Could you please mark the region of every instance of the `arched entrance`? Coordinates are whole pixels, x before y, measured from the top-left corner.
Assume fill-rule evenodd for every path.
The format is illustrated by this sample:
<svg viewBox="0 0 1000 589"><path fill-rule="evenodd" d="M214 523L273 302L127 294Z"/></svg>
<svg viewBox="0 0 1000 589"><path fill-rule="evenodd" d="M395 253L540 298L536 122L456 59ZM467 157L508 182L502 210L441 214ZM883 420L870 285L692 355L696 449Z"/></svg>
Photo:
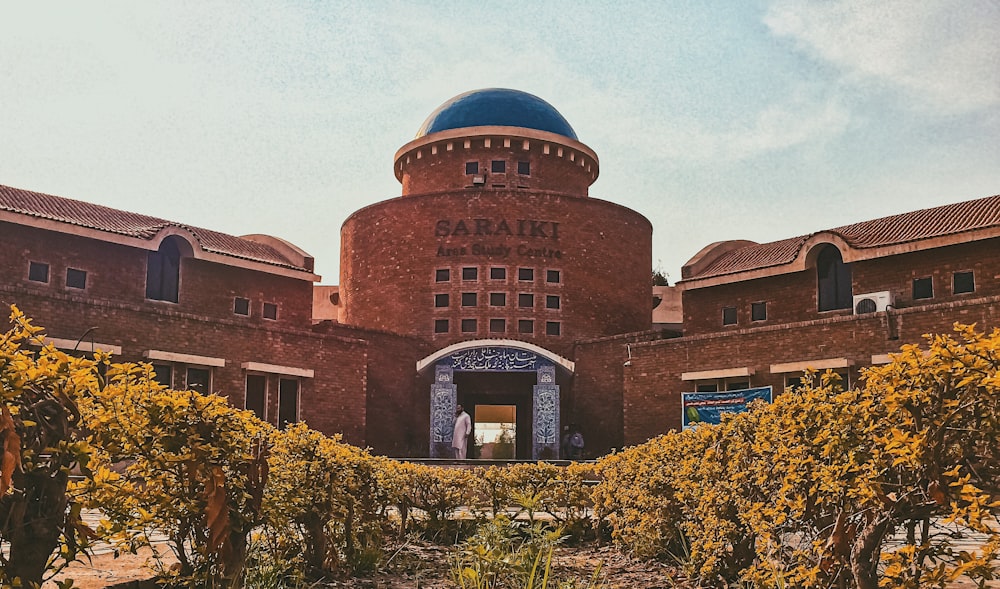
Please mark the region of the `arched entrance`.
<svg viewBox="0 0 1000 589"><path fill-rule="evenodd" d="M453 345L439 351L416 363L418 371L435 370L430 393L430 455L435 458L448 458L452 456L451 446L455 409L458 402L464 406L476 422L475 407L488 407L491 412L505 412L507 408L513 408L515 433L514 448L516 458L550 459L559 458L560 430L560 388L556 377L559 370L572 375L574 366L572 362L545 349L528 343L514 340L477 340Z"/></svg>

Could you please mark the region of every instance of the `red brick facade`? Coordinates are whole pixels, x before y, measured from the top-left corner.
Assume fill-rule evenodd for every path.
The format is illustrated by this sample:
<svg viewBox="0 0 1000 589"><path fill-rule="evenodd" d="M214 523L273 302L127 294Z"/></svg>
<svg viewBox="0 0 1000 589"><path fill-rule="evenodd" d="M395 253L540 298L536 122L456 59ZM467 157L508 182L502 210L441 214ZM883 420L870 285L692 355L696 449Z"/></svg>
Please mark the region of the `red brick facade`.
<svg viewBox="0 0 1000 589"><path fill-rule="evenodd" d="M416 338L399 336L393 333L362 329L330 322L323 322L313 327L316 332L365 342L364 372L366 400L366 426L364 439L374 452L390 456L427 456L428 450L429 397L426 393L427 383L421 381L415 369L416 362L431 352L431 346Z"/></svg>
<svg viewBox="0 0 1000 589"><path fill-rule="evenodd" d="M652 331L651 224L640 213L587 195L600 170L597 157L562 120L566 135L524 127L484 126L441 130L420 136L396 152L395 169L402 196L355 211L342 226L340 285L322 290L323 321L313 314L312 258L292 245L268 236L237 237L86 203L0 186L0 303L18 305L64 347L87 351L92 342L116 348L119 361L149 361L171 368L174 388L186 388L198 374L210 374L208 388L245 407L249 379L265 383L264 418L279 423L279 397L313 428L392 456L426 456L436 444L447 449L448 439L431 440L432 418L450 427L449 415L433 409L432 389L458 400L517 406L518 431L532 428L533 394L550 393L561 425L578 424L586 437L588 458L681 427L681 393L701 389L770 386L778 394L808 367L836 369L854 384L864 369L926 333L949 331L954 322L977 323L982 330L1000 325L1000 196L918 211L766 244L738 241L715 243L701 251L681 270L682 338ZM448 354L468 340L472 346L525 349L543 368L489 366L452 368ZM147 282L166 247L180 248L176 303L148 293ZM890 292L874 311L855 308L853 295ZM518 457L527 457L537 438L518 435ZM836 309L821 311L820 293L836 292ZM544 452L554 452L549 430Z"/></svg>
<svg viewBox="0 0 1000 589"><path fill-rule="evenodd" d="M771 386L777 395L784 389L786 378L801 375L800 371L789 373L770 373L770 366L833 358L846 358L849 383L857 383L862 368L873 364L873 359L898 350L903 343L921 343L923 334L949 332L953 322L974 323L988 329L1000 325L1000 297L993 295L911 307L894 311L857 316L850 314L798 322L689 336L673 339L631 344L632 360L624 375L624 443L635 444L681 426L681 392L693 392L698 383L717 382L723 391L726 378L685 381L681 379L682 373L747 367L753 375L728 380L749 380L751 386Z"/></svg>
<svg viewBox="0 0 1000 589"><path fill-rule="evenodd" d="M894 307L900 309L931 302L961 300L986 295L1000 294L1000 282L992 278L1000 273L1000 237L917 252L903 253L851 263L853 294L889 291L893 293ZM684 335L729 331L755 326L783 324L811 320L834 315L853 314L853 309L817 312L817 278L815 268L807 270L683 291ZM972 293L954 295L952 291L954 272L973 272L976 290ZM913 300L913 280L931 277L933 298L924 300ZM751 317L751 303L766 302L767 320L753 321ZM723 307L736 307L737 325L727 326L722 324Z"/></svg>
<svg viewBox="0 0 1000 589"><path fill-rule="evenodd" d="M115 349L117 361L147 361L171 368L171 385L185 389L190 368L209 374L209 389L228 397L235 406L245 405L248 374L265 377L264 418L277 423L280 381L285 381L286 408L315 428L328 433L342 433L346 441L362 445L367 442L367 364L371 343L355 334L317 333L311 329L312 282L307 271L242 267L186 255L180 260L178 303L146 299L147 257L152 250L93 238L102 234L65 226L26 219L27 224L0 220L0 305L16 304L64 348L87 352L94 346ZM86 272L81 289L67 285L67 269ZM247 315L236 314L234 304L236 297L247 299ZM275 320L263 317L264 303L275 305ZM67 201L47 196L44 203L62 207ZM390 342L380 340L375 356L382 355ZM29 277L34 262L36 275Z"/></svg>
<svg viewBox="0 0 1000 589"><path fill-rule="evenodd" d="M651 226L644 217L626 208L596 199L534 192L463 190L456 192L408 196L373 205L354 213L342 227L341 297L344 323L421 337L438 349L462 340L490 338L527 340L566 357L575 340L649 328L650 320ZM548 333L554 323L559 332Z"/></svg>
<svg viewBox="0 0 1000 589"><path fill-rule="evenodd" d="M1000 242L995 225L940 237L929 231L919 239L899 244L886 241L866 250L843 242L836 231L803 242L801 251L782 267L747 266L735 274L697 273L696 262L685 268L687 279L679 284L683 290L684 338L631 344L632 358L623 378L624 443L633 444L682 425L681 392L693 392L700 387L726 390L728 386L771 386L777 395L808 366L832 368L855 384L862 376L862 368L883 362L904 343L920 343L924 334L950 332L954 322L975 323L983 330L1000 326ZM845 309L818 311L819 281L816 259L808 253L830 246L836 247L850 269L851 297ZM854 295L891 292L891 305L870 313L854 307ZM996 212L996 197L957 205L974 211L963 216L976 221ZM768 246L754 245L723 254L722 262L733 265ZM937 215L943 225L955 216L944 206ZM892 219L871 221L872 228L899 222ZM753 305L763 305L763 317L752 318ZM804 260L805 269L795 269L792 259ZM605 382L605 395L613 395L614 384ZM725 308L732 313L724 320Z"/></svg>

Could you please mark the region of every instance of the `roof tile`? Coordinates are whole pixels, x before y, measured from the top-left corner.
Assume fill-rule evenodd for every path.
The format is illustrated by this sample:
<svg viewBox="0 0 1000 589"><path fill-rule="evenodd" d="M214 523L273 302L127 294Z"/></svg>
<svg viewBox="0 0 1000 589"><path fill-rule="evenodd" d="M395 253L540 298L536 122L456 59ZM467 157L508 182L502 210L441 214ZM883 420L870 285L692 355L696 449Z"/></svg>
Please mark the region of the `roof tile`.
<svg viewBox="0 0 1000 589"><path fill-rule="evenodd" d="M0 209L31 216L111 233L148 240L154 238L162 228L173 226L188 230L196 237L203 250L222 255L287 268L306 271L309 270L296 265L270 246L227 234L174 222L158 218L71 199L0 185Z"/></svg>
<svg viewBox="0 0 1000 589"><path fill-rule="evenodd" d="M986 228L1000 226L1000 194L995 196L909 212L848 225L821 232L838 234L853 248L862 249L887 246L928 239ZM752 245L727 252L714 261L699 273L686 279L690 280L737 273L790 263L795 260L803 244L814 234L762 244Z"/></svg>

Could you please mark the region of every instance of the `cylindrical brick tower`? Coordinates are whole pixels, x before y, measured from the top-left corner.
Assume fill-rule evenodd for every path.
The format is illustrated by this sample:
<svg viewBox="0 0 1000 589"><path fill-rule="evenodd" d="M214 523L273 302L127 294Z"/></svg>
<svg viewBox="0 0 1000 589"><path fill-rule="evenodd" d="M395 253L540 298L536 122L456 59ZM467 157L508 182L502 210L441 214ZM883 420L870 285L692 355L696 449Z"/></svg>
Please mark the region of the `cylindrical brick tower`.
<svg viewBox="0 0 1000 589"><path fill-rule="evenodd" d="M415 139L396 152L394 170L403 187L402 196L358 210L343 224L340 292L344 323L419 336L442 348L463 340L506 339L526 341L567 357L575 340L649 329L651 324L651 225L645 217L620 205L588 197L588 190L599 174L597 154L578 140L571 126L552 106L538 97L516 90L488 89L465 93L444 103L424 122Z"/></svg>

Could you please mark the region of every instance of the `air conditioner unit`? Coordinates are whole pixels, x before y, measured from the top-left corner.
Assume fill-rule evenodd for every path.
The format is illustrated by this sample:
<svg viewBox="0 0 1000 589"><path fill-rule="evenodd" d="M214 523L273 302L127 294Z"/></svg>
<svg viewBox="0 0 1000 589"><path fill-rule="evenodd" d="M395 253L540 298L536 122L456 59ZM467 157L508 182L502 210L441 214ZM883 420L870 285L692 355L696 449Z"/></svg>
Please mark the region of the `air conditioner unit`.
<svg viewBox="0 0 1000 589"><path fill-rule="evenodd" d="M485 177L480 175L476 175L478 176L473 176L472 181L473 185L481 185L485 184Z"/></svg>
<svg viewBox="0 0 1000 589"><path fill-rule="evenodd" d="M893 297L891 291L881 291L878 292L862 294L853 296L853 301L854 313L857 315L886 311L887 307L893 304Z"/></svg>

